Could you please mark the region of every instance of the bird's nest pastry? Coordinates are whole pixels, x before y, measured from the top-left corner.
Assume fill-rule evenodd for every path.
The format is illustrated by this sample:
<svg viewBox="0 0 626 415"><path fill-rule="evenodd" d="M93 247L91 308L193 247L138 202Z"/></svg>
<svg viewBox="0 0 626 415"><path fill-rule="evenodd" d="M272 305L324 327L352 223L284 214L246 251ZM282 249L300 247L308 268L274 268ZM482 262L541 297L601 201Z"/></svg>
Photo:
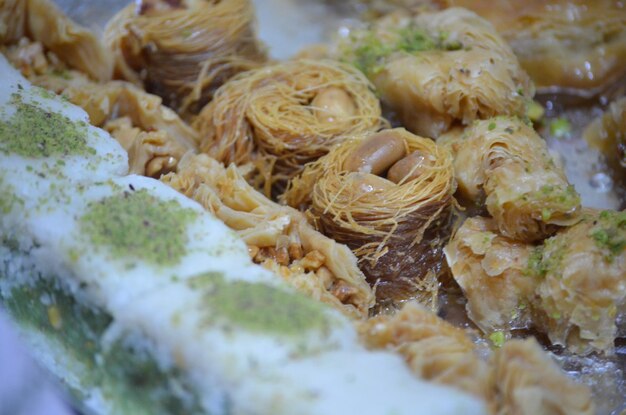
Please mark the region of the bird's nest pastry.
<svg viewBox="0 0 626 415"><path fill-rule="evenodd" d="M325 155L334 145L352 135L378 129L382 123L380 105L367 79L357 70L347 65L327 60L295 60L276 64L248 72L230 81L217 91L213 100L196 118L193 125L200 133L202 139L201 150L227 165L231 163L241 164L254 162L263 180L262 187L267 195L274 187L274 193L281 193L290 179L300 172L305 164Z"/></svg>
<svg viewBox="0 0 626 415"><path fill-rule="evenodd" d="M431 140L416 136L403 129L391 129L350 140L335 146L329 154L308 166L285 195L285 201L294 206L310 205L310 213L318 228L337 241L348 245L359 258L361 267L371 284L375 286L378 298L385 300L401 300L413 295L421 295L423 301L432 304L436 297L443 245L446 241L455 187L451 157L448 151Z"/></svg>
<svg viewBox="0 0 626 415"><path fill-rule="evenodd" d="M104 36L105 43L113 51L116 75L139 85L143 85L147 91L162 97L167 105L184 114L196 114L210 99L217 88L235 74L261 65L266 60L264 49L257 39L255 33L253 8L249 0L225 0L217 1L195 0L142 0L125 8L109 21Z"/></svg>

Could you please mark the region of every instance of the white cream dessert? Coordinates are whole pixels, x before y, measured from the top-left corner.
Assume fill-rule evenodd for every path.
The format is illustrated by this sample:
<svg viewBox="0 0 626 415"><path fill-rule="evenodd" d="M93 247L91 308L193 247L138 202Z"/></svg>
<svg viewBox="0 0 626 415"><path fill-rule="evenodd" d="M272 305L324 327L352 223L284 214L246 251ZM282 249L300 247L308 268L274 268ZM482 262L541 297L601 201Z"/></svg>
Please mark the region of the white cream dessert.
<svg viewBox="0 0 626 415"><path fill-rule="evenodd" d="M345 316L288 288L279 277L251 262L245 245L227 227L195 203L154 179L128 175L124 151L107 133L89 126L84 111L38 88L32 87L0 56L0 71L4 76L0 89L0 234L0 300L30 342L39 360L70 388L87 413L104 414L377 414L486 414L482 401L454 389L425 382L414 377L399 356L384 352L369 352L359 343L354 329Z"/></svg>

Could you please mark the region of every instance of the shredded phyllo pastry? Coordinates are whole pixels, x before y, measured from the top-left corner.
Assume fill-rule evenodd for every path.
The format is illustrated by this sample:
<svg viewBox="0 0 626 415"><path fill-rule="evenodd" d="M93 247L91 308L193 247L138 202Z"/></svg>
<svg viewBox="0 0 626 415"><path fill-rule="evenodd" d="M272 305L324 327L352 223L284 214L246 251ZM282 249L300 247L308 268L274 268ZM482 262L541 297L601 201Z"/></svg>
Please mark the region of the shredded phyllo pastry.
<svg viewBox="0 0 626 415"><path fill-rule="evenodd" d="M544 414L549 415L591 415L595 412L589 388L574 382L567 377L534 339L530 338L525 340L512 340L505 343L502 348L495 353L495 381L497 393L496 400L499 414L524 415Z"/></svg>
<svg viewBox="0 0 626 415"><path fill-rule="evenodd" d="M367 74L381 94L384 101L400 114L404 125L410 130L421 135L435 138L456 122L468 124L477 119L484 119L499 115L525 115L525 100L533 96L534 90L529 78L521 68L510 48L488 22L468 10L454 8L440 12L419 14L415 17L408 17L404 14L391 15L378 21L368 29L354 32L337 46L337 58L350 62Z"/></svg>
<svg viewBox="0 0 626 415"><path fill-rule="evenodd" d="M425 303L434 306L439 285L438 277L441 272L442 248L447 240L454 188L451 154L431 140L416 136L403 129L392 129L350 140L334 147L328 155L309 165L286 194L285 201L294 206L310 204L310 211L318 228L327 235L351 248L359 258L359 265L372 285L376 286L377 296L380 300L402 300L411 295L419 295Z"/></svg>
<svg viewBox="0 0 626 415"><path fill-rule="evenodd" d="M499 230L505 236L522 241L537 241L551 235L560 227L577 223L580 209L580 197L568 180L561 166L555 163L544 140L528 125L516 117L499 117L475 122L461 134L455 130L442 137L440 143L451 148L454 155L454 166L459 196L470 204L484 204L487 210L495 220Z"/></svg>
<svg viewBox="0 0 626 415"><path fill-rule="evenodd" d="M117 76L145 87L147 91L161 96L166 104L183 114L196 113L208 102L217 88L235 74L258 66L265 61L265 53L254 33L254 14L250 0L224 0L218 1L196 0L141 0L124 8L108 23L105 33L105 41L115 55L115 71Z"/></svg>
<svg viewBox="0 0 626 415"><path fill-rule="evenodd" d="M359 326L359 330L365 343L369 348L376 349L390 348L396 350L403 356L416 375L429 380L454 386L487 400L492 399L491 380L492 375L485 353L481 357L479 349L465 331L448 323L429 310L419 304L411 302L406 304L402 309L393 315L381 315L370 319Z"/></svg>
<svg viewBox="0 0 626 415"><path fill-rule="evenodd" d="M346 65L328 60L315 61L297 60L276 64L243 74L225 85L218 90L213 101L203 109L193 124L202 136L201 150L225 164L255 162L264 182L263 187L267 196L274 187L274 193L281 193L289 180L302 170L304 164L313 161L327 153L331 147L351 135L377 130L382 123L380 105L367 80L360 72Z"/></svg>
<svg viewBox="0 0 626 415"><path fill-rule="evenodd" d="M334 306L354 317L366 317L369 309L373 304L373 294L357 264L357 260L349 249L314 230L307 222L303 214L291 208L274 203L249 185L234 165L224 169L222 164L205 155L187 154L181 162L176 173L172 173L161 178L165 183L202 204L208 210L239 234L248 246L250 254L254 261L274 271L294 287L319 300Z"/></svg>

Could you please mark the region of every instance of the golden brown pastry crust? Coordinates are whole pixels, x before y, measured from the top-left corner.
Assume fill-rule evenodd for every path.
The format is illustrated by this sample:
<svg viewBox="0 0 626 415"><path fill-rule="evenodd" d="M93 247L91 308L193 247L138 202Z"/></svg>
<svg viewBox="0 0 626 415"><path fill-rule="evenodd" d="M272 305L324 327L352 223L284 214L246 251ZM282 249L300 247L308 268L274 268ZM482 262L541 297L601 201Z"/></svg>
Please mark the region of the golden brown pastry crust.
<svg viewBox="0 0 626 415"><path fill-rule="evenodd" d="M407 153L420 152L430 163L416 179L396 184L385 180L390 186L383 188L375 188L363 181L379 178L369 173L345 171L345 163L362 141L368 139L368 135L347 141L336 146L324 157L308 166L285 195L285 200L294 206L310 205L310 212L316 225L323 233L350 247L359 258L359 265L372 285L376 286L377 298L384 301L397 301L418 295L424 303L434 304L439 284L438 278L441 273L442 249L447 240L453 200L454 181L450 154L431 140L414 135L403 129L383 130L399 136L406 143Z"/></svg>
<svg viewBox="0 0 626 415"><path fill-rule="evenodd" d="M223 0L219 1L185 0L174 2L155 0L138 2L140 7L130 4L110 20L105 31L104 40L115 56L115 70L116 76L145 87L147 91L162 97L167 105L188 116L199 112L210 99L217 88L235 74L260 66L265 60L265 52L256 37L254 25L254 13L250 0Z"/></svg>
<svg viewBox="0 0 626 415"><path fill-rule="evenodd" d="M52 52L69 67L81 71L96 81L105 81L111 79L113 67L113 60L100 41L93 33L75 23L63 14L51 0L5 0L0 5L0 45L10 45L18 43L22 38L27 38L34 42L39 42L48 51Z"/></svg>
<svg viewBox="0 0 626 415"><path fill-rule="evenodd" d="M203 109L193 124L202 136L201 150L225 164L255 162L263 180L263 189L268 196L273 186L274 194L283 192L288 181L300 172L305 164L325 155L333 145L352 135L377 130L382 123L380 105L366 78L350 66L327 60L296 60L284 62L246 73L229 82L218 90L213 101ZM335 88L343 92L354 107L353 114L332 120L320 119L315 99L330 88Z"/></svg>
<svg viewBox="0 0 626 415"><path fill-rule="evenodd" d="M276 272L291 285L314 298L334 306L351 317L365 318L374 301L374 296L363 275L357 266L356 258L348 248L317 232L308 223L304 215L294 209L274 203L249 185L234 165L227 168L217 161L203 154L197 155L187 154L181 162L176 173L163 176L162 181L201 204L233 230L247 243L253 260Z"/></svg>
<svg viewBox="0 0 626 415"><path fill-rule="evenodd" d="M362 31L357 30L346 40L340 41L336 51L337 57L353 63L365 71L381 94L382 101L386 103L399 114L404 126L412 132L427 137L435 138L450 128L453 123L469 124L476 119L485 119L500 115L525 115L526 101L534 95L534 88L509 47L488 22L467 9L453 8L443 11L421 13L414 17L408 17L404 12L390 15L373 24L370 29Z"/></svg>
<svg viewBox="0 0 626 415"><path fill-rule="evenodd" d="M568 181L563 168L554 162L545 142L528 124L515 117L498 117L493 119L477 121L461 133L454 131L450 133L453 137L443 135L440 142L451 149L454 156L455 177L458 183L458 196L470 204L480 205L484 202L487 210L495 220L499 230L504 236L521 241L538 241L554 233L559 227L573 224L578 220L580 209L580 197Z"/></svg>

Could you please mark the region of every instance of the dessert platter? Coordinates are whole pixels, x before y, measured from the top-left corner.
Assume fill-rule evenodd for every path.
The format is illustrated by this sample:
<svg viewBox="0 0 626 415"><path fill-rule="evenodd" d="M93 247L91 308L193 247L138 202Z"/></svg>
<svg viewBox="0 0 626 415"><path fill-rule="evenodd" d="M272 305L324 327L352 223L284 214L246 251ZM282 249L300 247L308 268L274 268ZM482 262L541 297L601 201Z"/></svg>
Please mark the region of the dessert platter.
<svg viewBox="0 0 626 415"><path fill-rule="evenodd" d="M83 414L569 414L621 414L626 408L626 108L626 9L620 2L571 0L536 1L323 0L150 0L99 2L35 0L4 0L0 7L0 307L12 320L35 358L60 384Z"/></svg>

